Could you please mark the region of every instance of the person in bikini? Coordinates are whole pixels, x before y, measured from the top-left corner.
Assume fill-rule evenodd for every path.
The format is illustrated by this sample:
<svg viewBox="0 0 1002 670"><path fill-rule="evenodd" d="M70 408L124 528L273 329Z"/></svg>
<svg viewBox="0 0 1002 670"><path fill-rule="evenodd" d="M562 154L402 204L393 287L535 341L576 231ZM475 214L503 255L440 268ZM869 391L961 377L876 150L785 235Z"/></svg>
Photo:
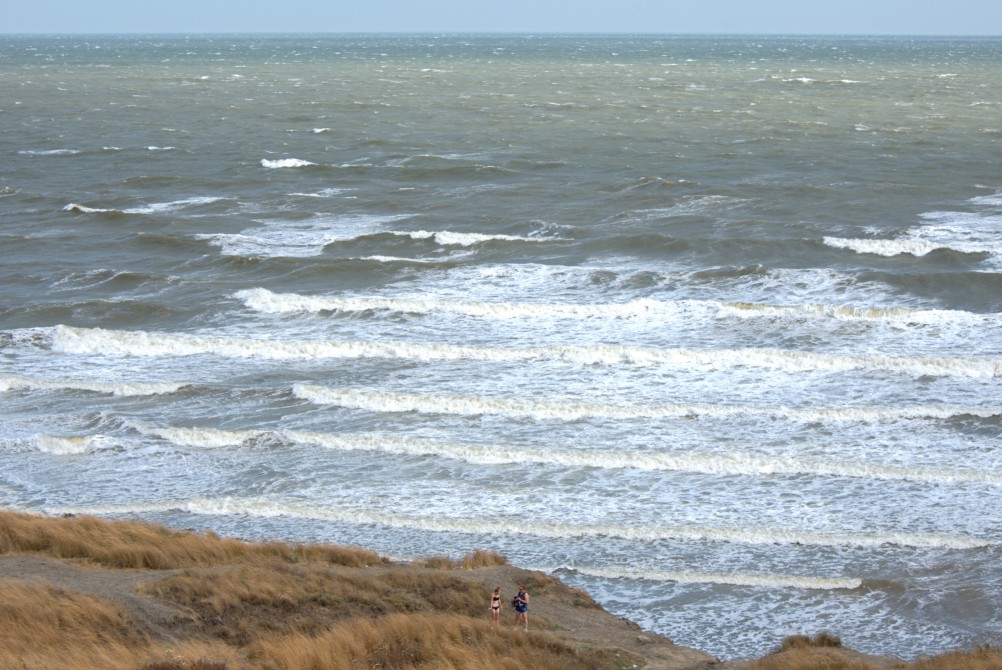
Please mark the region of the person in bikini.
<svg viewBox="0 0 1002 670"><path fill-rule="evenodd" d="M491 600L490 609L495 626L499 623L499 615L502 601L500 593L500 587L496 587L491 596Z"/></svg>

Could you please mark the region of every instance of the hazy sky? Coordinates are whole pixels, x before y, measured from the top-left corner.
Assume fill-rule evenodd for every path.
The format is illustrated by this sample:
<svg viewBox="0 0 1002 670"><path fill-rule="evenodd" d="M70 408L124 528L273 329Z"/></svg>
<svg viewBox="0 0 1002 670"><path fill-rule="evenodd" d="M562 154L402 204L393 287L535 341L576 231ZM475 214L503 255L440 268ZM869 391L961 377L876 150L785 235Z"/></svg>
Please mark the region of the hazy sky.
<svg viewBox="0 0 1002 670"><path fill-rule="evenodd" d="M143 2L135 0L21 0L9 3L0 16L0 33L303 32L590 32L866 34L1002 35L1002 0L750 0L280 0L172 0L168 2Z"/></svg>

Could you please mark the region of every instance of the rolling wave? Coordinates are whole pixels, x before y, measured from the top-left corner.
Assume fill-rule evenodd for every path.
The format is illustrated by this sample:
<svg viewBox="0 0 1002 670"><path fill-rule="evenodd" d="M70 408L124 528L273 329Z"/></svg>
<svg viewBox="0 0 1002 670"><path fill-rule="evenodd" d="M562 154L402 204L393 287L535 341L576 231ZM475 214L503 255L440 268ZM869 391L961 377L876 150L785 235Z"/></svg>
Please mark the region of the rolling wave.
<svg viewBox="0 0 1002 670"><path fill-rule="evenodd" d="M60 325L52 328L52 348L61 353L150 356L184 356L206 354L228 357L276 360L330 358L388 358L423 361L464 360L499 362L551 360L578 365L628 365L690 368L697 366L713 369L737 366L750 366L794 372L813 371L839 372L862 369L922 375L988 378L1002 377L1002 358L984 357L965 358L955 357L899 357L871 354L850 355L824 354L778 349L729 349L719 350L663 349L615 345L556 345L521 348L481 347L441 344L305 340L269 340L236 337L80 328Z"/></svg>
<svg viewBox="0 0 1002 670"><path fill-rule="evenodd" d="M685 571L637 571L614 568L583 567L577 566L572 568L534 568L549 573L571 572L594 577L613 579L626 579L689 584L717 584L763 588L768 589L787 588L807 590L854 590L864 585L863 579L856 578L820 577L781 575L704 573Z"/></svg>
<svg viewBox="0 0 1002 670"><path fill-rule="evenodd" d="M907 254L918 257L925 256L935 251L942 250L951 250L966 254L998 254L1002 249L996 246L951 244L919 239L880 239L824 237L823 243L834 248L850 250L862 254L871 254L890 257Z"/></svg>
<svg viewBox="0 0 1002 670"><path fill-rule="evenodd" d="M314 166L318 164L309 161L293 158L288 158L284 159L278 159L274 160L264 159L260 161L262 167L273 169L290 168Z"/></svg>
<svg viewBox="0 0 1002 670"><path fill-rule="evenodd" d="M907 467L868 462L843 462L779 456L770 457L748 452L709 453L624 450L575 449L550 446L543 448L498 444L459 443L398 437L375 433L346 435L286 430L225 430L195 427L165 427L132 424L141 433L162 438L178 446L210 448L237 446L253 440L270 439L340 451L363 451L405 456L433 456L486 465L535 463L546 465L608 469L629 469L651 471L680 471L714 475L755 476L782 474L915 481L949 484L975 483L1002 486L1002 472L931 467Z"/></svg>
<svg viewBox="0 0 1002 670"><path fill-rule="evenodd" d="M1002 326L1002 313L978 314L956 310L919 310L892 307L872 308L818 304L790 305L775 305L744 302L723 302L708 300L663 301L651 299L640 299L620 303L588 304L526 303L448 300L430 298L401 298L313 296L275 292L262 288L240 290L233 295L250 308L263 313L318 312L330 311L353 312L376 310L421 314L436 312L494 319L541 318L565 318L582 319L594 317L609 318L657 317L702 312L708 318L731 316L746 318L783 316L798 319L813 317L846 321L889 322L897 324L932 324L957 323Z"/></svg>
<svg viewBox="0 0 1002 670"><path fill-rule="evenodd" d="M45 380L35 379L14 375L2 375L0 379L0 392L15 390L79 390L118 396L143 396L173 393L186 386L186 383L111 382L80 380Z"/></svg>
<svg viewBox="0 0 1002 670"><path fill-rule="evenodd" d="M885 545L932 548L970 549L998 545L987 539L937 533L909 533L889 531L870 533L823 533L791 528L747 527L721 527L682 525L652 525L630 526L611 524L575 524L547 521L536 518L526 521L516 518L417 516L369 508L349 508L332 505L313 505L260 498L216 497L147 504L82 507L59 507L46 510L49 514L76 514L109 515L159 513L178 511L199 515L224 516L236 515L263 518L287 517L350 524L373 525L433 532L495 535L517 535L552 538L584 538L611 537L642 542L669 540L685 542L715 542L750 545L781 544L838 547L873 547Z"/></svg>
<svg viewBox="0 0 1002 670"><path fill-rule="evenodd" d="M105 438L101 436L57 436L38 434L35 439L38 450L47 453L62 455L79 455L87 452L96 444Z"/></svg>
<svg viewBox="0 0 1002 670"><path fill-rule="evenodd" d="M189 207L210 204L227 199L222 197L193 197L173 201L158 203L152 203L142 206L123 209L90 207L77 203L70 203L63 207L63 211L90 214L102 213L119 215L142 214L157 214L174 212Z"/></svg>
<svg viewBox="0 0 1002 670"><path fill-rule="evenodd" d="M493 415L540 420L573 421L594 418L629 420L707 416L716 417L758 415L802 422L866 422L920 419L947 419L965 415L986 418L1002 415L1002 406L988 407L917 406L905 407L847 407L799 409L780 406L769 407L736 406L687 403L632 406L526 397L503 397L411 394L351 389L341 389L296 383L293 388L293 395L316 404L380 412L413 412L470 416Z"/></svg>

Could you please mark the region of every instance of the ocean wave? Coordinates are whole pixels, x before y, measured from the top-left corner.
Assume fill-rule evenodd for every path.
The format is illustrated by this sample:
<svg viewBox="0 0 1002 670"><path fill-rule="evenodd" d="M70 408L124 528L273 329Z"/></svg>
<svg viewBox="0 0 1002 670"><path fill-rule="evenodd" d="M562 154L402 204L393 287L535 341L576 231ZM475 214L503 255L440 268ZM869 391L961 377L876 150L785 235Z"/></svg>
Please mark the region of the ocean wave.
<svg viewBox="0 0 1002 670"><path fill-rule="evenodd" d="M195 197L160 203L153 203L143 206L124 209L90 207L76 203L70 203L63 207L63 211L89 214L100 213L127 214L156 214L176 211L191 206L204 205L227 199L225 197Z"/></svg>
<svg viewBox="0 0 1002 670"><path fill-rule="evenodd" d="M121 147L109 146L104 147L88 149L73 149L65 148L61 149L39 150L18 150L18 155L42 157L43 156L73 156L80 155L109 153L121 151Z"/></svg>
<svg viewBox="0 0 1002 670"><path fill-rule="evenodd" d="M133 428L145 435L159 437L177 446L207 448L217 448L241 445L248 440L252 440L271 433L263 430L224 430L202 427L165 427L151 426L136 422L126 422Z"/></svg>
<svg viewBox="0 0 1002 670"><path fill-rule="evenodd" d="M641 571L610 568L575 566L554 568L536 567L534 569L549 573L571 572L587 576L611 579L624 579L691 584L716 584L738 586L757 587L769 589L786 588L808 590L854 590L864 585L863 579L857 578L823 577L784 575L704 573L688 571L667 571L655 570Z"/></svg>
<svg viewBox="0 0 1002 670"><path fill-rule="evenodd" d="M615 345L557 345L521 348L506 348L395 342L295 340L273 340L211 335L198 335L140 331L120 331L59 325L52 329L53 349L64 353L153 356L182 356L208 354L229 357L283 360L327 358L391 358L422 361L463 360L502 362L553 360L575 365L626 365L689 368L696 366L717 369L739 366L750 366L794 372L813 371L848 371L862 369L925 375L989 378L1002 377L1002 358L920 358L877 355L843 355L767 349L694 350L688 349L661 349Z"/></svg>
<svg viewBox="0 0 1002 670"><path fill-rule="evenodd" d="M77 514L110 515L164 513L178 511L196 515L307 519L337 523L371 525L431 532L500 535L519 535L550 538L594 538L609 537L642 542L670 540L685 542L714 542L748 545L769 545L774 544L837 547L877 547L887 545L928 548L972 549L998 545L989 539L938 533L910 533L891 531L879 531L868 533L821 533L797 528L743 527L722 527L666 524L630 526L615 524L578 524L507 517L500 518L466 516L457 518L412 515L372 508L351 508L347 505L314 505L261 498L218 497L145 504L84 507L56 507L45 510L50 514Z"/></svg>
<svg viewBox="0 0 1002 670"><path fill-rule="evenodd" d="M416 240L425 240L430 239L443 246L471 246L495 241L516 242L529 242L533 243L554 241L556 238L531 237L515 236L499 234L461 233L446 231L427 231L392 232L391 234L410 238Z"/></svg>
<svg viewBox="0 0 1002 670"><path fill-rule="evenodd" d="M144 434L159 437L181 447L215 448L241 445L253 440L268 439L344 452L373 452L403 456L433 456L482 465L493 465L533 463L571 467L687 472L714 475L745 476L766 476L780 474L911 481L951 484L983 484L1002 486L1002 472L915 466L900 466L861 461L847 462L777 456L773 457L731 450L727 453L665 452L625 449L617 450L577 449L555 446L543 448L505 444L460 443L437 440L406 438L376 433L333 434L288 430L226 430L198 427L159 427L136 423L131 426Z"/></svg>
<svg viewBox="0 0 1002 670"><path fill-rule="evenodd" d="M1002 256L1002 238L999 234L1002 217L998 212L996 196L983 196L969 201L974 211L934 211L922 213L921 218L931 223L911 227L893 239L852 238L827 237L823 238L824 243L829 246L865 253L886 256L909 254L919 258L935 251L945 250L965 254Z"/></svg>
<svg viewBox="0 0 1002 670"><path fill-rule="evenodd" d="M124 214L125 213L121 210L110 208L96 208L90 207L76 203L70 203L63 207L63 211L81 213L87 214L104 213Z"/></svg>
<svg viewBox="0 0 1002 670"><path fill-rule="evenodd" d="M309 257L321 255L328 245L350 241L385 232L384 226L389 223L411 217L406 215L353 215L337 217L319 216L303 221L263 221L260 227L247 229L236 234L206 233L193 235L195 239L204 240L221 249L223 255L250 257Z"/></svg>
<svg viewBox="0 0 1002 670"><path fill-rule="evenodd" d="M973 416L988 418L1002 415L1002 407L966 407L944 406L799 408L765 407L687 403L630 406L607 403L528 397L507 397L413 394L367 390L335 388L296 383L292 388L295 396L316 404L379 412L412 412L469 416L492 415L539 420L575 421L594 418L628 420L694 417L764 416L800 422L866 422L935 419L948 419L960 416Z"/></svg>
<svg viewBox="0 0 1002 670"><path fill-rule="evenodd" d="M103 436L55 436L38 434L36 437L36 445L38 450L47 453L63 455L76 455L88 452L94 445L102 440Z"/></svg>
<svg viewBox="0 0 1002 670"><path fill-rule="evenodd" d="M917 310L900 307L859 307L821 304L777 305L743 302L723 302L703 300L662 301L650 299L640 299L620 303L580 304L529 303L448 300L433 298L400 298L313 296L275 292L262 288L240 290L233 295L251 309L264 313L314 312L359 312L379 310L412 314L445 313L492 319L549 318L578 319L597 318L663 318L668 316L699 317L711 319L729 316L744 318L758 318L789 317L795 319L818 318L848 321L889 322L897 324L932 324L955 323L1002 326L1002 313L978 314L956 310Z"/></svg>
<svg viewBox="0 0 1002 670"><path fill-rule="evenodd" d="M318 164L309 161L293 158L287 158L285 159L270 160L268 159L262 159L261 162L262 167L271 169L290 168L314 166Z"/></svg>
<svg viewBox="0 0 1002 670"><path fill-rule="evenodd" d="M54 149L50 150L20 150L16 153L20 155L31 156L49 156L76 155L82 153L82 150L68 149Z"/></svg>
<svg viewBox="0 0 1002 670"><path fill-rule="evenodd" d="M114 382L79 380L43 380L14 375L1 375L0 380L0 392L15 390L73 390L86 391L117 396L144 396L174 393L188 384L182 383L120 382Z"/></svg>
<svg viewBox="0 0 1002 670"><path fill-rule="evenodd" d="M827 246L854 251L861 254L871 254L891 257L906 254L920 257L939 250L950 250L968 254L994 254L999 252L999 247L993 246L952 244L948 243L914 239L884 239L846 238L824 237L823 241Z"/></svg>

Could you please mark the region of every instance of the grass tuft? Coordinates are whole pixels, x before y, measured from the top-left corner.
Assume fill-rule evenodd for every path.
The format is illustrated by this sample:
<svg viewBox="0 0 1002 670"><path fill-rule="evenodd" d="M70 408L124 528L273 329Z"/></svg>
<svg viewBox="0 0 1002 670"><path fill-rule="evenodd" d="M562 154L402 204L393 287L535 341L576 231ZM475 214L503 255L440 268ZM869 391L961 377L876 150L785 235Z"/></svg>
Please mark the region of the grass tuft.
<svg viewBox="0 0 1002 670"><path fill-rule="evenodd" d="M70 515L58 518L0 510L0 553L43 553L58 558L89 560L107 567L160 570L227 565L240 562L269 561L277 558L290 563L316 562L349 567L367 567L387 562L376 553L363 549L330 545L306 545L277 542L252 543L234 539L223 539L213 533L199 533L172 530L157 524L127 521L110 522L86 515Z"/></svg>
<svg viewBox="0 0 1002 670"><path fill-rule="evenodd" d="M804 635L796 635L785 638L782 642L780 647L780 651L786 651L791 649L816 648L837 648L843 646L839 637L829 632L820 632L811 637Z"/></svg>
<svg viewBox="0 0 1002 670"><path fill-rule="evenodd" d="M394 614L374 619L353 619L316 636L295 635L261 640L252 645L249 657L254 662L278 670L356 670L360 668L391 668L398 670L417 668L453 668L458 670L480 668L490 659L489 664L503 670L608 670L615 667L593 654L580 654L552 637L496 628L489 623L451 614L440 615L424 614L408 615Z"/></svg>

